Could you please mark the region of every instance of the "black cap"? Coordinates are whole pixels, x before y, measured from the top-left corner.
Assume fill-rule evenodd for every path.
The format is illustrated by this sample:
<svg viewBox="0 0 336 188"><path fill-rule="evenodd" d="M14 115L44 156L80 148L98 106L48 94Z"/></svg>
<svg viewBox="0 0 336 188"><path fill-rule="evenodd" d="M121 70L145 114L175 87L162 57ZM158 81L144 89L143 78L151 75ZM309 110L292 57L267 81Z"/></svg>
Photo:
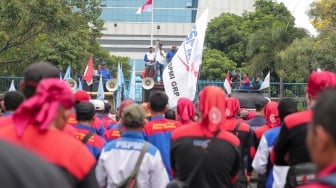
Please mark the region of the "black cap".
<svg viewBox="0 0 336 188"><path fill-rule="evenodd" d="M95 114L95 109L93 104L89 102L80 102L82 103L78 103L75 107L76 113L76 117L78 121L83 120L92 120Z"/></svg>
<svg viewBox="0 0 336 188"><path fill-rule="evenodd" d="M59 69L55 66L49 63L41 62L37 62L39 63L34 63L28 66L24 71L25 83L25 87L23 91L24 95L28 98L32 96L35 92L35 90L39 82L44 78L58 78L60 77L60 73Z"/></svg>

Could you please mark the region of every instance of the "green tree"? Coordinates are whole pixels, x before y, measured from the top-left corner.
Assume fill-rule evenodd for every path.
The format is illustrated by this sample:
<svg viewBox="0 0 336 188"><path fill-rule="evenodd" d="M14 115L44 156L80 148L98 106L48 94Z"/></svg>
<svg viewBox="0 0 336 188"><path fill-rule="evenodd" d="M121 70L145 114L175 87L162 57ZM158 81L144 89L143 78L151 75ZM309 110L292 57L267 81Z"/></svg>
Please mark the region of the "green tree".
<svg viewBox="0 0 336 188"><path fill-rule="evenodd" d="M233 14L224 13L218 17L213 19L208 25L206 37L206 44L209 48L213 49L217 49L223 52L230 59L236 63L239 68L246 59L246 53L247 33L242 30L241 27L244 18Z"/></svg>
<svg viewBox="0 0 336 188"><path fill-rule="evenodd" d="M223 52L220 51L215 49L208 49L204 51L203 56L202 68L200 74L200 79L205 80L224 80L226 75L227 71L230 71L235 70L236 66L234 62L226 57Z"/></svg>
<svg viewBox="0 0 336 188"><path fill-rule="evenodd" d="M100 4L102 0L88 0L84 1L80 0L31 0L27 1L15 0L4 0L0 2L0 62L2 66L0 74L13 75L18 75L22 74L22 70L29 64L36 61L48 61L53 63L63 70L70 64L73 70L72 75L83 74L88 58L91 56L98 60L105 59L107 63L112 65L116 64L115 58L110 56L108 52L101 47L97 40L102 35L103 21L99 19L101 12ZM122 63L126 62L128 58L120 58ZM125 64L125 68L130 67ZM94 62L101 63L99 60Z"/></svg>

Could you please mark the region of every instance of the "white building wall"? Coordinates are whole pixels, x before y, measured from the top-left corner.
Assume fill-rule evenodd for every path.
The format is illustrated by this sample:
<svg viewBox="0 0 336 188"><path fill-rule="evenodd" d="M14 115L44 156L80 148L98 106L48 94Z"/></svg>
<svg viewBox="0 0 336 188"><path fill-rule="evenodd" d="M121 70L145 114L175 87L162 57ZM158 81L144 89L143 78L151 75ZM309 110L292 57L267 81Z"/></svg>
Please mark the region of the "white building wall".
<svg viewBox="0 0 336 188"><path fill-rule="evenodd" d="M107 22L104 26L103 36L100 40L102 46L108 50L109 50L111 55L127 56L133 59L142 59L148 47L152 43L150 42L151 36L151 23L141 23L119 22ZM198 5L197 18L208 6L209 10L209 21L213 18L218 16L224 12L240 15L245 11L253 11L254 9L253 5L256 0L199 0ZM163 43L164 50L168 51L173 44L179 46L183 41L186 35L188 34L192 27L193 23L153 23L153 44L155 44L155 40L158 39Z"/></svg>

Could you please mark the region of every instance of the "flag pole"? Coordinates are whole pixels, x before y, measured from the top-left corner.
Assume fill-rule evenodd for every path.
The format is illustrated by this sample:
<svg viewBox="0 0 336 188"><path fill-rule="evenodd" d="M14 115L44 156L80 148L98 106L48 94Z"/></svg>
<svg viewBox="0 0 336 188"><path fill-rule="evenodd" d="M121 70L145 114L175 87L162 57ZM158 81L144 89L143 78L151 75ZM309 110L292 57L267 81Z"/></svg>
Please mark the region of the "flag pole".
<svg viewBox="0 0 336 188"><path fill-rule="evenodd" d="M150 45L153 46L153 30L154 30L153 26L154 18L154 0L152 0L152 4L151 19L151 39L150 37L151 42L150 40Z"/></svg>

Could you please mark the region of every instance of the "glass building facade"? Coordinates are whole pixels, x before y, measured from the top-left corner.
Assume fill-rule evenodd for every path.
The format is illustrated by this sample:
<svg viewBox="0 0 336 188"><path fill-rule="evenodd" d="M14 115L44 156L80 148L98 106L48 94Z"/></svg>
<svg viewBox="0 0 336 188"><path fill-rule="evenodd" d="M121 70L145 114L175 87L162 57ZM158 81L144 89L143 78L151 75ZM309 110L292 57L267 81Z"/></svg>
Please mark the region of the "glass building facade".
<svg viewBox="0 0 336 188"><path fill-rule="evenodd" d="M198 0L153 0L154 10L154 22L182 23L193 23L195 22L198 4ZM147 0L103 0L101 6L102 10L102 14L100 18L108 22L151 22L151 12L145 12L141 15L137 15L136 12L138 9Z"/></svg>

